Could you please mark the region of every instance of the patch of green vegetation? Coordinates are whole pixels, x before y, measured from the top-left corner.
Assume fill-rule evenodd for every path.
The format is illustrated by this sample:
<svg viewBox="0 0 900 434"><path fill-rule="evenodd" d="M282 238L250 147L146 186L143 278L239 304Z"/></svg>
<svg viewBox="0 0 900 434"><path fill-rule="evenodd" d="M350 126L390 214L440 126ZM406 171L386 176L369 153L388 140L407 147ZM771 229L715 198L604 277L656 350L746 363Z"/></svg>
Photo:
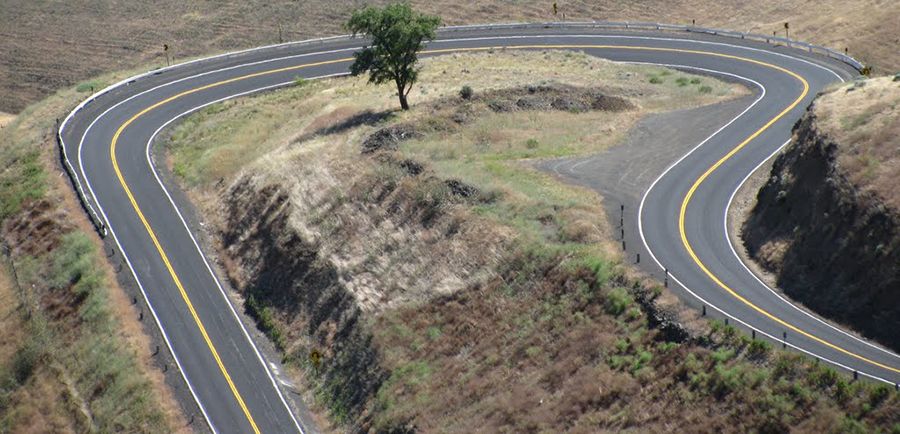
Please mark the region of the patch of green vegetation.
<svg viewBox="0 0 900 434"><path fill-rule="evenodd" d="M79 328L75 337L65 324L60 328L47 318L41 309L31 308L27 321L30 339L13 361L12 371L18 383L22 385L38 364L61 363L72 378L79 393L85 399L93 418L93 423L102 431L113 431L124 428L153 427L167 431L165 419L157 403L148 392L151 387L147 379L140 374L134 355L127 351L116 336L119 332L118 324L110 312L105 276L96 264L99 259L95 247L85 234L76 231L64 235L59 246L44 257L18 259L27 265L18 268L18 275L24 286L43 284L43 276L50 276L50 294L55 297L73 294L69 299L78 316Z"/></svg>
<svg viewBox="0 0 900 434"><path fill-rule="evenodd" d="M12 255L20 286L25 289L19 296L25 323L26 342L9 365L1 367L0 378L6 392L12 391L6 385L23 385L36 371L45 376L62 369L92 416L92 423L99 432L128 431L170 431L154 390L128 345L123 340L121 326L110 308L109 282L101 265L103 260L88 234L76 229L65 233L55 232L38 242L52 241L49 251L35 257L20 252ZM77 94L106 86L103 81L94 79L25 109L15 121L0 131L0 212L0 223L19 215L33 202L46 201L55 206L63 200L48 184L44 158L56 157L56 145L52 140L55 126L53 117L85 96ZM2 408L4 426L16 426L16 404ZM61 308L50 315L44 309L56 302ZM64 213L48 215L56 219Z"/></svg>
<svg viewBox="0 0 900 434"><path fill-rule="evenodd" d="M0 221L4 220L10 216L20 211L23 204L30 200L35 200L43 197L46 190L46 174L40 161L40 154L37 150L29 149L22 149L11 147L3 147L0 159L4 164L5 169L0 172Z"/></svg>
<svg viewBox="0 0 900 434"><path fill-rule="evenodd" d="M676 82L679 87L683 87L688 85L689 79L685 77L680 77L676 79Z"/></svg>
<svg viewBox="0 0 900 434"><path fill-rule="evenodd" d="M701 94L707 94L711 93L713 89L711 88L713 87L705 85L699 87L698 90Z"/></svg>
<svg viewBox="0 0 900 434"><path fill-rule="evenodd" d="M606 296L606 301L604 305L607 313L616 316L618 316L625 312L632 304L633 300L630 294L625 288L617 287L609 291Z"/></svg>
<svg viewBox="0 0 900 434"><path fill-rule="evenodd" d="M665 81L663 79L657 76L651 76L648 81L649 83L654 84L661 84Z"/></svg>
<svg viewBox="0 0 900 434"><path fill-rule="evenodd" d="M95 80L83 82L77 85L75 90L80 93L89 92L95 92L100 90L106 87L106 84L102 82Z"/></svg>
<svg viewBox="0 0 900 434"><path fill-rule="evenodd" d="M434 326L432 326L427 329L427 335L430 340L437 340L442 334L440 327Z"/></svg>
<svg viewBox="0 0 900 434"><path fill-rule="evenodd" d="M284 351L285 347L285 339L282 331L278 326L274 318L274 314L271 308L263 305L257 300L255 296L251 295L246 299L245 306L247 311L256 321L258 328L269 337L280 351Z"/></svg>

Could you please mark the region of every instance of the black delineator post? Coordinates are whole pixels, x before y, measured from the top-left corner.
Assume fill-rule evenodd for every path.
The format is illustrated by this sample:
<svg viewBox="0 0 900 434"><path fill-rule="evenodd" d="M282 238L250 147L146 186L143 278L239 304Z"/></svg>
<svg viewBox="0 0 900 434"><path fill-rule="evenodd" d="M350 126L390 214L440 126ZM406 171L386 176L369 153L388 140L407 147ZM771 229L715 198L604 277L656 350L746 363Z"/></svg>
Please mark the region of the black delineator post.
<svg viewBox="0 0 900 434"><path fill-rule="evenodd" d="M157 346L156 344L155 349L152 355L155 356L159 354L160 350L160 348L158 344Z"/></svg>
<svg viewBox="0 0 900 434"><path fill-rule="evenodd" d="M636 263L639 264L640 262L640 253L637 253L636 256Z"/></svg>
<svg viewBox="0 0 900 434"><path fill-rule="evenodd" d="M704 304L702 307L702 316L706 316L706 307Z"/></svg>
<svg viewBox="0 0 900 434"><path fill-rule="evenodd" d="M782 343L783 345L783 349L786 349L787 345L786 346L787 333L785 332L783 332L783 339Z"/></svg>
<svg viewBox="0 0 900 434"><path fill-rule="evenodd" d="M752 339L756 340L756 331L755 329L751 329L751 331Z"/></svg>
<svg viewBox="0 0 900 434"><path fill-rule="evenodd" d="M724 323L727 327L729 324L729 318L727 317L725 317L724 322Z"/></svg>
<svg viewBox="0 0 900 434"><path fill-rule="evenodd" d="M854 370L853 373L853 375L854 381L858 380L858 371Z"/></svg>
<svg viewBox="0 0 900 434"><path fill-rule="evenodd" d="M664 287L668 288L668 283L669 273L667 268L664 268Z"/></svg>

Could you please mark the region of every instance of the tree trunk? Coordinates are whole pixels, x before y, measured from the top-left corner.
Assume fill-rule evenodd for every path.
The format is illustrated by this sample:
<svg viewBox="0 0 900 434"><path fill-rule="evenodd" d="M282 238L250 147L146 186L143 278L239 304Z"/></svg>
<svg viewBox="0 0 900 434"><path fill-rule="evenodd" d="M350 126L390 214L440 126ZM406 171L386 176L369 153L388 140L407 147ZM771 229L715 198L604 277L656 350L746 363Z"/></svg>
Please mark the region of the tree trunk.
<svg viewBox="0 0 900 434"><path fill-rule="evenodd" d="M409 106L407 100L407 95L404 91L404 85L397 81L398 96L402 110L409 110Z"/></svg>

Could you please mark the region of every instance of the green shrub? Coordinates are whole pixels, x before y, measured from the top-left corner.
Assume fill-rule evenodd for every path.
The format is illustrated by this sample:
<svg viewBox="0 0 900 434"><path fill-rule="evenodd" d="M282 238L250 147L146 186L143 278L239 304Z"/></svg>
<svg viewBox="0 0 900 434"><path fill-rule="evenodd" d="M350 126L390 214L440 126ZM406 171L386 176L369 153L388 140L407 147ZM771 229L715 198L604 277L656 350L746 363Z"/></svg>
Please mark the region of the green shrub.
<svg viewBox="0 0 900 434"><path fill-rule="evenodd" d="M699 84L701 83L701 79L699 78L692 78L690 81L691 84Z"/></svg>
<svg viewBox="0 0 900 434"><path fill-rule="evenodd" d="M530 149L534 149L538 147L539 143L536 139L532 138L531 138L526 141L526 148Z"/></svg>
<svg viewBox="0 0 900 434"><path fill-rule="evenodd" d="M735 353L733 349L726 348L722 348L712 353L712 359L717 363L715 364L720 364L726 362L730 360L734 357Z"/></svg>
<svg viewBox="0 0 900 434"><path fill-rule="evenodd" d="M76 92L82 93L87 92L94 92L99 90L106 86L98 81L88 81L78 84L76 87Z"/></svg>
<svg viewBox="0 0 900 434"><path fill-rule="evenodd" d="M863 423L850 417L844 417L844 418L838 430L839 432L847 434L864 434L870 432Z"/></svg>
<svg viewBox="0 0 900 434"><path fill-rule="evenodd" d="M699 87L698 91L701 93L706 94L711 93L712 91L712 87L704 85L704 86Z"/></svg>
<svg viewBox="0 0 900 434"><path fill-rule="evenodd" d="M885 384L878 384L872 388L869 392L869 404L874 408L881 404L891 393L891 387Z"/></svg>
<svg viewBox="0 0 900 434"><path fill-rule="evenodd" d="M472 98L474 94L474 91L471 86L467 85L463 85L459 92L460 97L465 100L468 100Z"/></svg>
<svg viewBox="0 0 900 434"><path fill-rule="evenodd" d="M652 354L648 351L642 350L637 353L635 358L632 363L631 370L632 374L636 372L642 368L647 364L652 361Z"/></svg>
<svg viewBox="0 0 900 434"><path fill-rule="evenodd" d="M743 372L737 367L726 368L724 365L717 365L714 370L714 376L712 376L713 383L712 386L713 392L720 396L728 394L737 390L743 387L744 380Z"/></svg>
<svg viewBox="0 0 900 434"><path fill-rule="evenodd" d="M752 340L748 346L748 354L752 357L762 357L768 354L771 349L771 345L767 342L762 340Z"/></svg>
<svg viewBox="0 0 900 434"><path fill-rule="evenodd" d="M822 388L826 388L834 385L839 380L838 374L834 369L828 366L820 366L817 368L811 368L808 377L809 382L814 385Z"/></svg>
<svg viewBox="0 0 900 434"><path fill-rule="evenodd" d="M676 79L676 83L677 83L679 87L683 87L687 85L688 83L688 79L685 77L680 77Z"/></svg>
<svg viewBox="0 0 900 434"><path fill-rule="evenodd" d="M270 338L278 349L283 351L285 348L285 339L283 334L275 321L271 309L263 305L257 300L255 296L251 295L246 299L246 307L250 315L256 319L258 328Z"/></svg>
<svg viewBox="0 0 900 434"><path fill-rule="evenodd" d="M15 380L20 385L25 383L32 375L41 356L40 350L37 346L27 342L14 356L12 366L12 373Z"/></svg>
<svg viewBox="0 0 900 434"><path fill-rule="evenodd" d="M632 302L632 298L626 289L618 287L609 291L604 305L606 312L612 315L618 316L625 312Z"/></svg>
<svg viewBox="0 0 900 434"><path fill-rule="evenodd" d="M663 80L660 78L656 76L651 76L649 80L649 83L654 84L659 84L663 83Z"/></svg>

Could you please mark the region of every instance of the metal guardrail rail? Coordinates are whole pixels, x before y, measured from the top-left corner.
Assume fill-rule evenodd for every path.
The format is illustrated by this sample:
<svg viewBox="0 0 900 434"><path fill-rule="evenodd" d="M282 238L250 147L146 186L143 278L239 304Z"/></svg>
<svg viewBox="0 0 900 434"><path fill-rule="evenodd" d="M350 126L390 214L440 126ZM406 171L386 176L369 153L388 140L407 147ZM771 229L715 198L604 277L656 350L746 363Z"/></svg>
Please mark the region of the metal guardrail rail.
<svg viewBox="0 0 900 434"><path fill-rule="evenodd" d="M475 25L452 26L441 28L439 32L469 31L476 30L553 28L592 28L650 30L700 33L758 41L770 44L779 44L836 59L849 65L858 71L862 71L866 67L863 63L850 56L826 47L812 44L794 39L719 29L694 26L646 22L588 21L590 22L556 22L534 23L506 23Z"/></svg>
<svg viewBox="0 0 900 434"><path fill-rule="evenodd" d="M595 29L648 30L701 33L759 41L771 44L782 44L790 48L797 48L829 57L845 63L862 72L867 67L852 57L828 48L792 39L703 27L646 22L627 22L591 21L585 22L502 23L471 25L449 26L438 29L438 34L483 30L569 28L573 29L586 28ZM329 42L353 39L351 35L335 36L269 45L206 57L148 71L125 79L109 86L95 93L76 106L60 124L57 130L57 141L60 148L61 161L78 195L79 201L88 214L98 233L104 238L107 234L106 224L96 211L87 195L71 161L68 157L62 132L73 116L100 97L121 86L130 85L141 79L188 65L205 62L215 59L228 58L251 52L288 47L319 45Z"/></svg>

